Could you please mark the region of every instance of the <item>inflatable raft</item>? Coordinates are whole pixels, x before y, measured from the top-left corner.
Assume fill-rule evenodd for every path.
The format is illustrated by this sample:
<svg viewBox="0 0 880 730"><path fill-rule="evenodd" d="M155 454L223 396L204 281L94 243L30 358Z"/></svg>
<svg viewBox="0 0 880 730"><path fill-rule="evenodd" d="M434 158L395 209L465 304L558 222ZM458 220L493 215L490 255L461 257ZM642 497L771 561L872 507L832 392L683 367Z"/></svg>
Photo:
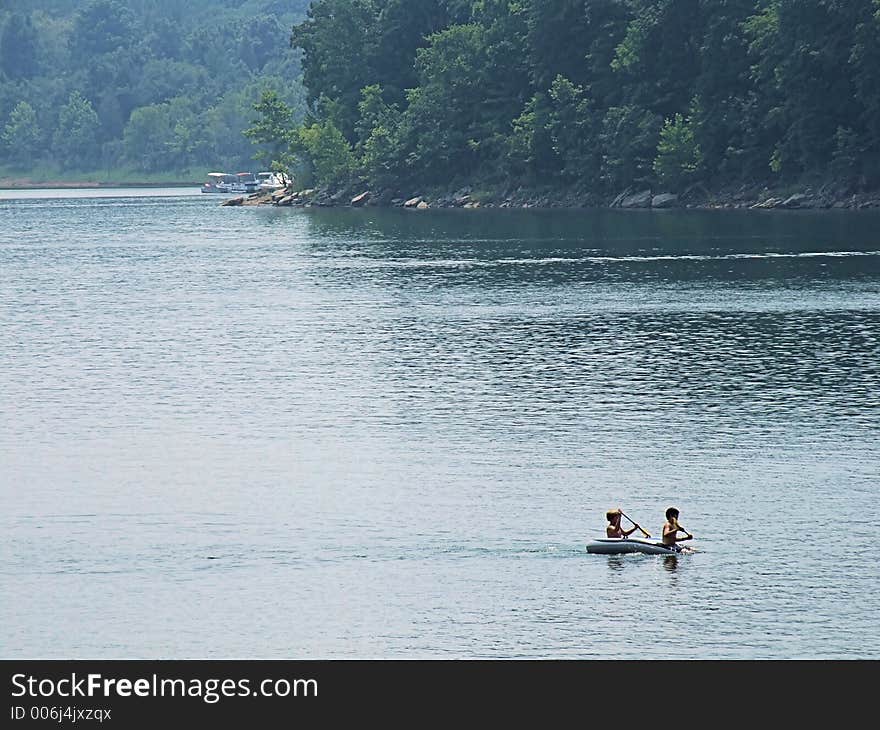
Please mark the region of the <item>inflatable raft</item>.
<svg viewBox="0 0 880 730"><path fill-rule="evenodd" d="M587 543L586 548L588 553L605 554L619 554L634 553L657 554L677 554L682 551L682 547L674 547L664 546L660 540L651 538L631 537L616 538L606 537L598 537Z"/></svg>

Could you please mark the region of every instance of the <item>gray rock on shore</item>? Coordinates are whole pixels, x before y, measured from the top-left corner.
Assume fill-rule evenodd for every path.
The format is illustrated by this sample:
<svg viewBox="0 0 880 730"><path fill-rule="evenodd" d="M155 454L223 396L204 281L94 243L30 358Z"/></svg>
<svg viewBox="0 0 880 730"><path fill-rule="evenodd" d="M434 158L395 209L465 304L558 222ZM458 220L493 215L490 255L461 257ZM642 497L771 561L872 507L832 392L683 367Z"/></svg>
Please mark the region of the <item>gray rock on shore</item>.
<svg viewBox="0 0 880 730"><path fill-rule="evenodd" d="M792 195L781 203L780 207L791 209L792 208L798 208L803 206L808 202L809 198L808 196L802 193L798 193Z"/></svg>
<svg viewBox="0 0 880 730"><path fill-rule="evenodd" d="M849 187L828 183L820 189L808 187L797 193L774 191L771 187L745 184L729 189L712 191L697 183L679 194L668 192L655 193L649 189L635 191L629 187L611 200L577 189L567 190L516 188L481 193L479 198L467 187L447 192L432 193L429 201L423 194L404 198L394 189L365 190L361 192L350 187L343 190L316 188L295 191L290 187L270 192L260 192L227 200L221 204L227 206L245 206L271 204L276 206L325 207L351 206L403 207L408 209L471 208L571 208L606 207L628 209L659 209L676 207L691 209L774 209L779 210L880 208L880 191L855 192Z"/></svg>
<svg viewBox="0 0 880 730"><path fill-rule="evenodd" d="M643 190L643 191L624 197L620 203L620 207L625 208L647 208L651 207L652 201L652 195L650 190Z"/></svg>
<svg viewBox="0 0 880 730"><path fill-rule="evenodd" d="M675 207L678 203L678 195L669 193L662 193L653 196L651 200L651 208L666 208Z"/></svg>

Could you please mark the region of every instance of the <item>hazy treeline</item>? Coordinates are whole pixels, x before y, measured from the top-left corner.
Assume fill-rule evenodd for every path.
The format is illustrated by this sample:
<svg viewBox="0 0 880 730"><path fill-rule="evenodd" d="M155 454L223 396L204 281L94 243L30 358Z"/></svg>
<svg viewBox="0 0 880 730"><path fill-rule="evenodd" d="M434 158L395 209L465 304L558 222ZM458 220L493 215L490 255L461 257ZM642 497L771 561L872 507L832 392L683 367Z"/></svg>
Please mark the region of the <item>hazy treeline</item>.
<svg viewBox="0 0 880 730"><path fill-rule="evenodd" d="M302 66L312 114L294 134L283 133L285 115L272 98L265 98L263 139L269 139L274 117L276 138L284 138L292 153L309 162L317 182L328 184L361 178L375 188L397 189L462 182L555 184L605 194L647 184L677 191L697 183L712 185L749 181L834 181L857 188L880 183L880 0L316 0L291 36L294 47L304 50Z"/></svg>
<svg viewBox="0 0 880 730"><path fill-rule="evenodd" d="M190 4L173 0L7 0L0 5L0 164L9 169L31 170L36 168L87 170L121 168L151 173L219 166L246 169L252 167L253 146L241 133L254 119L253 105L264 88L276 88L290 106L303 108L298 52L289 46L290 28L304 17L308 0L201 0Z"/></svg>

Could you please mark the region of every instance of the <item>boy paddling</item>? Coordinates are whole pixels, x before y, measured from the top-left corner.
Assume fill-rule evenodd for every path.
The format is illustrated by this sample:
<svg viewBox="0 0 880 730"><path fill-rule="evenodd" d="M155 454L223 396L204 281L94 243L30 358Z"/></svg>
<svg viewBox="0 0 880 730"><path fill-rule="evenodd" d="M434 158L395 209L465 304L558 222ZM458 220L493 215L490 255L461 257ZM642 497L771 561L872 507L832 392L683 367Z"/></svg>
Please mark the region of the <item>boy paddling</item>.
<svg viewBox="0 0 880 730"><path fill-rule="evenodd" d="M623 529L621 525L621 519L624 515L620 509L611 509L606 514L606 518L609 523L606 529L606 537L619 538L630 536L636 529L640 530L647 535L647 534L638 524L633 522L633 527L629 530Z"/></svg>
<svg viewBox="0 0 880 730"><path fill-rule="evenodd" d="M685 549L678 546L679 542L693 539L693 536L678 523L679 511L676 507L669 507L665 512L666 520L662 529L662 543L666 546L678 550ZM678 532L684 533L684 537L678 538Z"/></svg>

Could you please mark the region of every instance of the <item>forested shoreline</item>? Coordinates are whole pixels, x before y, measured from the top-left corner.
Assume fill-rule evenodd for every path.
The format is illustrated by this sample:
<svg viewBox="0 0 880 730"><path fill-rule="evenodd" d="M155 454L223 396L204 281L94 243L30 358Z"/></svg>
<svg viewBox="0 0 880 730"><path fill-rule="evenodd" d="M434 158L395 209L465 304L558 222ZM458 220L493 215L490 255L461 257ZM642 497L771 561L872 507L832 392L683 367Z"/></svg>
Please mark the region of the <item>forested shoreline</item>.
<svg viewBox="0 0 880 730"><path fill-rule="evenodd" d="M310 112L302 126L290 127L290 113L276 97L265 96L255 140L275 143L276 163L298 169L298 178L324 192L324 203L369 190L372 202L389 203L418 195L447 203L481 196L495 204L647 204L661 191L664 201L705 203L717 200L774 205L873 205L880 180L880 2L876 0L429 0L316 0L291 35L292 46L303 51L302 65Z"/></svg>
<svg viewBox="0 0 880 730"><path fill-rule="evenodd" d="M0 178L25 184L32 179L62 184L95 179L124 181L201 180L208 169L253 169L254 145L241 133L254 121L254 104L266 88L275 89L291 108L305 111L298 52L289 45L291 25L303 19L309 0L206 0L192 4L169 0L10 0L0 5Z"/></svg>
<svg viewBox="0 0 880 730"><path fill-rule="evenodd" d="M99 170L107 181L188 179L217 167L235 170L270 165L293 173L298 187L314 189L304 200L327 205L358 198L373 204L401 204L418 196L438 206L482 202L495 205L696 205L858 207L880 204L880 0L313 0L211 0L188 6L172 0L12 0L0 10L0 178L89 179L79 173Z"/></svg>

